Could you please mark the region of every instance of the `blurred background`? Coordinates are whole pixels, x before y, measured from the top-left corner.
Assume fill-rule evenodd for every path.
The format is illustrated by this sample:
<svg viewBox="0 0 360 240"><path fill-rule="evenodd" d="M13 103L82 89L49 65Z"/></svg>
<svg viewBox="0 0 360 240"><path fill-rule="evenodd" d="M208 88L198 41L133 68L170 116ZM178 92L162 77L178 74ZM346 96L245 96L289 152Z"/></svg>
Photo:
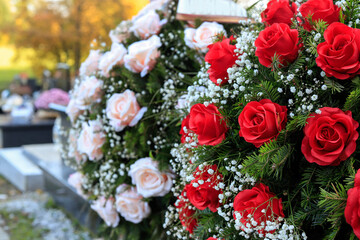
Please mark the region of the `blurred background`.
<svg viewBox="0 0 360 240"><path fill-rule="evenodd" d="M48 88L46 81L52 78L74 78L81 63L88 55L92 45L95 49L97 44L110 43L108 34L121 20L128 19L139 11L150 0L28 0L0 0L0 91L7 89L22 95L38 90L43 87ZM55 86L67 90L68 86Z"/></svg>
<svg viewBox="0 0 360 240"><path fill-rule="evenodd" d="M89 230L81 230L76 220L69 220L48 195L42 193L45 183L43 172L49 177L45 182L54 195L55 200L64 199L64 204L80 211L79 215L84 219L91 213L89 207L83 208L84 202L72 192L66 180L71 170L65 167L59 153L59 143L67 140L60 134L69 124L64 110L69 101L69 91L81 64L88 56L91 48L96 49L101 45L111 46L111 41L108 35L122 20L129 19L147 4L150 0L0 0L0 194L0 240L51 239L91 239ZM34 227L36 219L45 224ZM73 203L77 201L81 207ZM8 204L14 207L9 209ZM27 206L25 210L20 207ZM52 108L49 104L55 104Z"/></svg>

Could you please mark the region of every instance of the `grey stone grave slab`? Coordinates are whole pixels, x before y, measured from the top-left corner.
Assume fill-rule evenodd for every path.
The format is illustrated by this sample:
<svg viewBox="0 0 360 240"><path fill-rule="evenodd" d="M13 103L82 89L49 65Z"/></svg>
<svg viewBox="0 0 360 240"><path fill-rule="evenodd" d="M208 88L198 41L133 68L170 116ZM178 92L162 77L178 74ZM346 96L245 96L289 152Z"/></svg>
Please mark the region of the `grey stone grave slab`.
<svg viewBox="0 0 360 240"><path fill-rule="evenodd" d="M4 176L4 177L21 191L34 191L38 189L43 189L44 185L42 170L38 167L26 157L24 156L21 148L8 148L6 149L0 149L0 174Z"/></svg>
<svg viewBox="0 0 360 240"><path fill-rule="evenodd" d="M67 180L70 174L74 172L74 170L64 165L59 153L54 144L38 144L34 145L27 145L23 146L24 155L26 156L43 170L45 182L45 191L49 193L53 198L56 204L60 206L77 219L84 226L95 232L100 222L100 220L96 213L90 208L89 202L77 194L75 189L68 184Z"/></svg>
<svg viewBox="0 0 360 240"><path fill-rule="evenodd" d="M10 240L10 239L9 235L5 232L5 230L0 227L0 240Z"/></svg>

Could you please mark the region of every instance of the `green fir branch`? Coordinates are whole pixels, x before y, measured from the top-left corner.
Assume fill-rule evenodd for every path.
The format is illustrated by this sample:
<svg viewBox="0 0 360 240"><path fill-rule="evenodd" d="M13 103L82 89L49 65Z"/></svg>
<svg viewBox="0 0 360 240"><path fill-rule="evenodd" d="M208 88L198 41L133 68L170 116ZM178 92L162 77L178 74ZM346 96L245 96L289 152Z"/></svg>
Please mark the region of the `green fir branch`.
<svg viewBox="0 0 360 240"><path fill-rule="evenodd" d="M350 110L354 112L358 112L359 107L360 103L360 88L357 88L351 92L350 93L348 96L344 105L344 110Z"/></svg>
<svg viewBox="0 0 360 240"><path fill-rule="evenodd" d="M344 86L334 80L327 77L325 77L325 81L324 81L326 86L330 89L331 89L332 94L333 93L339 93L343 91L344 90Z"/></svg>
<svg viewBox="0 0 360 240"><path fill-rule="evenodd" d="M303 115L297 115L287 123L286 128L287 131L291 132L299 130L302 130L308 122L308 120L310 117L314 117L315 116L310 116L309 117L310 113Z"/></svg>
<svg viewBox="0 0 360 240"><path fill-rule="evenodd" d="M345 161L338 166L337 167L329 166L328 167L324 166L316 169L315 176L316 178L314 182L318 186L327 190L331 189L333 181L334 182L341 182L344 177L349 176L351 176L353 172L352 166L355 160L351 158Z"/></svg>
<svg viewBox="0 0 360 240"><path fill-rule="evenodd" d="M332 191L327 191L321 188L320 200L318 206L325 209L325 211L328 215L326 219L332 226L328 235L330 238L328 239L335 239L340 229L340 227L343 221L344 214L344 210L346 205L347 197L347 192L345 186L337 182L334 184L332 184Z"/></svg>
<svg viewBox="0 0 360 240"><path fill-rule="evenodd" d="M343 22L347 25L350 21L354 23L354 21L356 26L356 19L358 19L360 14L359 0L348 0L346 1L345 2L346 6L344 11L343 14Z"/></svg>
<svg viewBox="0 0 360 240"><path fill-rule="evenodd" d="M246 158L243 162L243 166L242 171L258 179L269 177L271 176L277 179L281 179L283 169L292 152L292 148L288 143L282 146L278 144L275 140L273 140L261 146L258 153L254 153Z"/></svg>
<svg viewBox="0 0 360 240"><path fill-rule="evenodd" d="M289 68L289 71L295 72L296 69L303 69L304 65L306 65L307 61L306 60L306 55L305 55L301 53L300 53L298 57L295 61L296 62L293 62Z"/></svg>
<svg viewBox="0 0 360 240"><path fill-rule="evenodd" d="M356 77L351 80L354 86L354 88L360 88L360 77L358 76Z"/></svg>
<svg viewBox="0 0 360 240"><path fill-rule="evenodd" d="M280 60L281 56L282 55L279 55L275 52L274 56L272 58L272 62L270 66L273 72L279 72L282 67L284 66L281 62Z"/></svg>
<svg viewBox="0 0 360 240"><path fill-rule="evenodd" d="M333 192L327 191L321 187L320 192L321 192L320 196L319 207L324 207L326 210L326 212L333 212L337 209L344 207L345 207L347 198L347 192L344 186L344 185L341 184L337 182L331 184Z"/></svg>
<svg viewBox="0 0 360 240"><path fill-rule="evenodd" d="M324 238L324 239L329 240L335 240L337 235L339 232L340 228L338 227L336 228L329 229L328 228L329 232Z"/></svg>
<svg viewBox="0 0 360 240"><path fill-rule="evenodd" d="M323 35L324 31L326 30L329 25L326 21L320 20L316 20L318 21L313 22L315 30Z"/></svg>
<svg viewBox="0 0 360 240"><path fill-rule="evenodd" d="M300 226L306 221L310 220L312 226L314 226L318 225L323 222L324 216L323 218L324 213L324 209L318 207L317 202L310 202L310 203L309 207L304 208L300 208L299 210L294 213L294 221L296 224L296 225Z"/></svg>
<svg viewBox="0 0 360 240"><path fill-rule="evenodd" d="M345 22L345 18L344 13L342 8L340 8L339 16L339 20L342 24L343 23Z"/></svg>
<svg viewBox="0 0 360 240"><path fill-rule="evenodd" d="M280 96L280 93L278 92L277 87L274 86L272 82L268 81L261 81L261 82L254 90L256 93L261 92L263 93L262 97L265 98L272 100L273 102L277 102Z"/></svg>
<svg viewBox="0 0 360 240"><path fill-rule="evenodd" d="M213 214L208 208L202 211L198 211L195 215L196 218L197 214L201 218L198 218L198 225L194 231L194 235L198 237L200 239L205 239L208 237L209 233L209 229L215 229L215 225L216 226L220 225L218 224L224 221L222 217L221 217L217 214Z"/></svg>
<svg viewBox="0 0 360 240"><path fill-rule="evenodd" d="M316 56L318 55L317 50L317 44L314 39L315 38L307 38L305 41L306 50L307 49L309 49L311 55Z"/></svg>

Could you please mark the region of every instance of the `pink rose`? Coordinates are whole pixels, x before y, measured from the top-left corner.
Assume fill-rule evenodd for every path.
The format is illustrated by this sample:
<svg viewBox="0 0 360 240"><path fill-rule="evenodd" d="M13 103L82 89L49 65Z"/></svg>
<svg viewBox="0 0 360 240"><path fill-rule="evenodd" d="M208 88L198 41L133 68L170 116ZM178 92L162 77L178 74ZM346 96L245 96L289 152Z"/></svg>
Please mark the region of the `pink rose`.
<svg viewBox="0 0 360 240"><path fill-rule="evenodd" d="M140 38L142 39L146 39L153 35L155 35L159 33L161 29L162 25L166 24L166 19L160 20L160 17L153 9L142 16L134 20L132 25L129 30L134 33L135 36Z"/></svg>
<svg viewBox="0 0 360 240"><path fill-rule="evenodd" d="M99 65L99 69L101 70L101 74L106 77L109 77L109 74L113 67L117 65L121 66L124 62L124 56L126 55L127 51L123 44L117 43L113 43L111 47L111 50L107 52L101 57Z"/></svg>
<svg viewBox="0 0 360 240"><path fill-rule="evenodd" d="M76 173L71 174L67 180L69 184L70 185L75 188L78 194L79 195L83 198L86 199L88 198L84 192L82 186L84 180L84 176L83 174L79 172L74 172Z"/></svg>
<svg viewBox="0 0 360 240"><path fill-rule="evenodd" d="M94 103L97 103L101 101L102 94L103 94L102 90L103 82L102 80L98 80L95 76L90 76L92 77L87 77L82 81L77 89L76 88L75 94L75 98L76 104L81 110L85 110L86 109Z"/></svg>
<svg viewBox="0 0 360 240"><path fill-rule="evenodd" d="M136 224L141 222L145 218L149 216L151 212L150 206L149 206L148 202L143 201L143 196L137 193L136 188L130 187L125 184L121 184L116 190L117 194L116 195L116 208L119 213L123 217L128 221Z"/></svg>
<svg viewBox="0 0 360 240"><path fill-rule="evenodd" d="M196 49L204 53L208 52L208 46L212 44L215 36L221 32L225 33L225 29L222 25L215 22L203 22L197 29L191 28L186 28L184 32L185 36L185 42L187 46L193 49Z"/></svg>
<svg viewBox="0 0 360 240"><path fill-rule="evenodd" d="M110 227L110 226L114 228L119 224L120 218L114 206L114 199L112 198L106 199L105 197L101 197L94 201L92 205L91 203L91 208L98 213L101 218L105 221L106 225Z"/></svg>
<svg viewBox="0 0 360 240"><path fill-rule="evenodd" d="M83 123L81 132L77 142L78 152L86 154L89 158L89 160L93 160L92 161L101 159L103 157L103 153L101 148L102 146L105 142L106 138L104 133L102 130L102 125L99 121L95 120L93 120L86 123Z"/></svg>
<svg viewBox="0 0 360 240"><path fill-rule="evenodd" d="M71 128L69 132L69 139L68 146L69 144L68 153L68 157L70 158L74 158L78 164L80 164L85 161L86 161L86 155L84 154L79 153L77 147L77 141L80 133L73 128Z"/></svg>
<svg viewBox="0 0 360 240"><path fill-rule="evenodd" d="M107 116L110 121L110 125L114 127L115 131L121 131L127 126L134 127L142 117L147 110L147 107L140 108L135 96L134 92L128 89L123 93L119 94L120 93L113 94L107 102L106 111Z"/></svg>
<svg viewBox="0 0 360 240"><path fill-rule="evenodd" d="M131 71L136 73L140 73L141 77L143 77L150 71L155 67L157 58L160 56L160 52L157 48L161 47L161 42L159 36L154 35L146 40L139 41L132 44L128 47L128 54L124 58L125 63L125 67Z"/></svg>
<svg viewBox="0 0 360 240"><path fill-rule="evenodd" d="M161 172L158 167L158 162L153 160L149 158L142 158L138 160L130 166L129 175L132 179L132 183L136 185L138 193L145 197L163 196L167 194L170 190L172 186L172 174L169 172Z"/></svg>
<svg viewBox="0 0 360 240"><path fill-rule="evenodd" d="M133 23L129 20L124 20L126 21L123 21L114 29L109 32L109 36L113 43L121 43L125 41L126 39L130 37L130 33L129 29L132 24Z"/></svg>
<svg viewBox="0 0 360 240"><path fill-rule="evenodd" d="M66 109L66 113L69 117L71 122L74 123L79 115L82 114L83 110L82 111L76 103L76 99L75 98L71 98L73 99L70 99L69 103Z"/></svg>
<svg viewBox="0 0 360 240"><path fill-rule="evenodd" d="M90 50L90 53L88 57L81 65L79 71L79 75L82 76L88 76L94 73L95 73L98 68L99 61L101 56L100 50Z"/></svg>

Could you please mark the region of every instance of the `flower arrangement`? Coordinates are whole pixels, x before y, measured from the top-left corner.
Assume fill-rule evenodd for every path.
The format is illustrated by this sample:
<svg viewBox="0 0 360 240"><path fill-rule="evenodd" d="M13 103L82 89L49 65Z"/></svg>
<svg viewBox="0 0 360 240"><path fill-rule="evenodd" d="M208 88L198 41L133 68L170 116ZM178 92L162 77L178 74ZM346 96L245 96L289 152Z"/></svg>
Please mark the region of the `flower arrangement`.
<svg viewBox="0 0 360 240"><path fill-rule="evenodd" d="M360 149L357 145L359 136L360 72L360 2L356 0L333 1L327 0L290 1L286 0L271 0L261 14L262 23L251 24L242 23L233 31L233 36L218 35L213 44L208 46L204 64L194 81L184 94L179 112L183 114L180 133L182 139L172 147L171 167L178 176L171 190L177 200L168 208L163 226L170 239L337 239L360 239L359 188Z"/></svg>
<svg viewBox="0 0 360 240"><path fill-rule="evenodd" d="M138 239L143 238L150 239L167 238L161 226L166 208L172 200L170 191L173 186L175 175L169 165L171 157L170 151L174 142L180 141L179 129L181 97L200 69L200 63L203 58L203 49L187 47L185 32L185 23L175 19L177 1L156 0L147 5L133 20L121 22L109 35L112 40L112 47L101 50L91 50L89 56L80 67L80 77L76 81L67 110L72 126L68 134L69 143L63 150L63 159L78 172L70 177L69 182L81 196L89 200L92 208L103 219L106 226L101 234L111 239ZM200 45L207 47L219 33L227 34L224 26L216 23L209 23L207 34L196 41L205 41Z"/></svg>
<svg viewBox="0 0 360 240"><path fill-rule="evenodd" d="M271 0L261 14L261 23L242 22L237 25L228 26L206 22L187 27L175 19L176 1L157 0L152 2L130 21L123 21L109 35L113 42L108 51L92 50L80 69L81 77L76 82L67 111L73 123L69 133L69 146L64 152L68 162L79 171L68 180L82 196L90 200L93 208L110 228L104 229L104 235L109 238L121 236L126 239L166 239L349 239L360 238L359 215L359 150L358 146L360 112L357 106L360 102L360 33L359 26L360 4L359 0L311 0L305 1Z"/></svg>

